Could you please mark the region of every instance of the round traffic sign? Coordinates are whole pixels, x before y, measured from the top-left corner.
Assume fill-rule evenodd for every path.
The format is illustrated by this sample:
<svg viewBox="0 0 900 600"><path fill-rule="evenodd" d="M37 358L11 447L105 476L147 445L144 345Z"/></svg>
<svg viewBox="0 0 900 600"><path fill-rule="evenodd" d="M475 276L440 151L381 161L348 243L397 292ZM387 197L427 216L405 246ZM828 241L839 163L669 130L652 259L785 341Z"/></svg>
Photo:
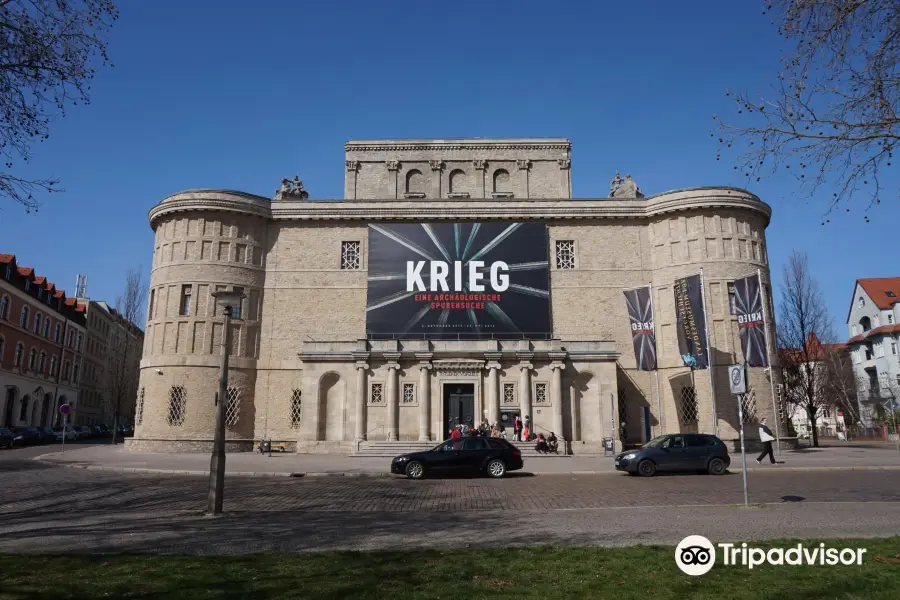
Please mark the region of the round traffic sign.
<svg viewBox="0 0 900 600"><path fill-rule="evenodd" d="M732 371L732 381L735 386L739 385L741 383L742 377L741 371L739 369L735 369L733 370Z"/></svg>
<svg viewBox="0 0 900 600"><path fill-rule="evenodd" d="M69 404L61 404L59 408L59 413L63 415L67 415L71 412L71 408Z"/></svg>

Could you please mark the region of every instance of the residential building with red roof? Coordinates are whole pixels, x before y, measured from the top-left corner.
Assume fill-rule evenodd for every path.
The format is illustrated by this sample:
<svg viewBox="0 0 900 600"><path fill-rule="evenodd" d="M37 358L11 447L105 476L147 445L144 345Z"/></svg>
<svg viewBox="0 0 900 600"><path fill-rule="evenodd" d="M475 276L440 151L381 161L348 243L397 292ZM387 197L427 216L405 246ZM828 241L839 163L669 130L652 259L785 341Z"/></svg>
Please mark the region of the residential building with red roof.
<svg viewBox="0 0 900 600"><path fill-rule="evenodd" d="M866 427L870 426L873 418L887 411L900 410L900 323L900 277L857 279L847 318L849 335L848 346L850 350L856 379L861 419Z"/></svg>
<svg viewBox="0 0 900 600"><path fill-rule="evenodd" d="M63 404L72 404L76 415L86 327L86 314L83 306L43 276L37 274L34 268L21 265L14 254L0 254L0 426L52 426L59 422L58 407Z"/></svg>

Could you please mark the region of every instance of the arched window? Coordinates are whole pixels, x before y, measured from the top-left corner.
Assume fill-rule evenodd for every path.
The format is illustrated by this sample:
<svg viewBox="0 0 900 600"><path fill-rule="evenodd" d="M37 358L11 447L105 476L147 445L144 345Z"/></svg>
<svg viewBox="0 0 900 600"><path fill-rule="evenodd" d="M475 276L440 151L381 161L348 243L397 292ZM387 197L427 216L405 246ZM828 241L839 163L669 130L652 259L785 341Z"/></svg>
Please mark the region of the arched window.
<svg viewBox="0 0 900 600"><path fill-rule="evenodd" d="M0 300L0 319L8 320L8 315L9 311L10 301L9 297L4 295Z"/></svg>
<svg viewBox="0 0 900 600"><path fill-rule="evenodd" d="M17 343L15 347L13 366L18 368L21 364L21 363L24 352L24 345L21 343Z"/></svg>
<svg viewBox="0 0 900 600"><path fill-rule="evenodd" d="M864 333L870 330L872 326L871 325L871 320L866 316L865 316L860 319L860 324Z"/></svg>
<svg viewBox="0 0 900 600"><path fill-rule="evenodd" d="M62 378L67 381L69 380L70 368L71 366L69 361L64 361L63 365Z"/></svg>
<svg viewBox="0 0 900 600"><path fill-rule="evenodd" d="M865 300L861 295L858 299L858 306L861 308L865 306Z"/></svg>
<svg viewBox="0 0 900 600"><path fill-rule="evenodd" d="M20 316L20 327L23 329L27 329L28 327L29 310L27 306L22 308Z"/></svg>
<svg viewBox="0 0 900 600"><path fill-rule="evenodd" d="M33 326L33 331L35 334L39 334L42 321L42 316L40 312L37 312L34 317Z"/></svg>
<svg viewBox="0 0 900 600"><path fill-rule="evenodd" d="M409 170L406 175L406 193L415 194L424 194L425 190L425 179L421 172L416 169Z"/></svg>
<svg viewBox="0 0 900 600"><path fill-rule="evenodd" d="M452 171L449 175L449 193L454 194L460 194L467 193L467 179L464 171L458 169Z"/></svg>
<svg viewBox="0 0 900 600"><path fill-rule="evenodd" d="M71 348L75 347L74 346L74 332L70 330L67 334L67 338L66 345Z"/></svg>
<svg viewBox="0 0 900 600"><path fill-rule="evenodd" d="M80 352L82 351L83 343L83 337L81 333L80 332L77 336L77 351Z"/></svg>
<svg viewBox="0 0 900 600"><path fill-rule="evenodd" d="M26 395L21 398L20 404L20 408L19 421L22 422L26 421L28 417L28 410L31 400L29 395Z"/></svg>
<svg viewBox="0 0 900 600"><path fill-rule="evenodd" d="M44 375L46 364L46 353L42 351L39 356L38 363L38 372Z"/></svg>
<svg viewBox="0 0 900 600"><path fill-rule="evenodd" d="M73 369L73 383L78 382L79 370L80 365L76 364Z"/></svg>
<svg viewBox="0 0 900 600"><path fill-rule="evenodd" d="M50 332L50 327L51 323L49 317L45 317L43 331L43 337L48 338L49 338Z"/></svg>
<svg viewBox="0 0 900 600"><path fill-rule="evenodd" d="M37 356L37 352L33 347L28 354L28 370L34 371L35 369Z"/></svg>
<svg viewBox="0 0 900 600"><path fill-rule="evenodd" d="M0 363L2 363L3 356L5 347L5 338L2 336L0 336Z"/></svg>
<svg viewBox="0 0 900 600"><path fill-rule="evenodd" d="M59 344L61 339L61 325L57 323L54 329L54 339L55 343Z"/></svg>
<svg viewBox="0 0 900 600"><path fill-rule="evenodd" d="M51 357L50 368L50 375L54 377L56 376L57 372L58 365L58 361L56 356Z"/></svg>
<svg viewBox="0 0 900 600"><path fill-rule="evenodd" d="M510 177L509 172L504 169L499 169L493 173L493 193L511 193Z"/></svg>

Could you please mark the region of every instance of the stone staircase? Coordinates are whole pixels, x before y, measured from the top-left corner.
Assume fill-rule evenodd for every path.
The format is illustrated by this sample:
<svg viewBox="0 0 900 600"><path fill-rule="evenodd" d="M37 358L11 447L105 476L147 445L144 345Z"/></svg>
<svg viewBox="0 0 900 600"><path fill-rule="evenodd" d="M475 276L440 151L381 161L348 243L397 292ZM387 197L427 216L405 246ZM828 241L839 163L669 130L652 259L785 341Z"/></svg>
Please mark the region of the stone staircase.
<svg viewBox="0 0 900 600"><path fill-rule="evenodd" d="M352 455L362 457L375 457L392 458L399 455L415 452L427 451L437 446L439 442L401 441L392 441L381 440L360 442L359 449L355 449ZM534 450L534 442L517 442L510 442L521 451L523 458L567 458L560 447L560 454L540 454Z"/></svg>

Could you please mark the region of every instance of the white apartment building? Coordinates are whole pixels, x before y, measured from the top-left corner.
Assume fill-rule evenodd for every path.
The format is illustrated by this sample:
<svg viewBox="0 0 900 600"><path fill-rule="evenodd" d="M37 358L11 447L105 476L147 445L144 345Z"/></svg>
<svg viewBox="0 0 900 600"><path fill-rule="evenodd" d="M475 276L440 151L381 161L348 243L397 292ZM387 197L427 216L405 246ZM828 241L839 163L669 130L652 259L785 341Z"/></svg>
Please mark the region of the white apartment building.
<svg viewBox="0 0 900 600"><path fill-rule="evenodd" d="M891 410L900 410L900 306L900 277L857 279L847 321L850 338L848 343L851 353L859 403L860 418L864 427L872 427L872 419Z"/></svg>

